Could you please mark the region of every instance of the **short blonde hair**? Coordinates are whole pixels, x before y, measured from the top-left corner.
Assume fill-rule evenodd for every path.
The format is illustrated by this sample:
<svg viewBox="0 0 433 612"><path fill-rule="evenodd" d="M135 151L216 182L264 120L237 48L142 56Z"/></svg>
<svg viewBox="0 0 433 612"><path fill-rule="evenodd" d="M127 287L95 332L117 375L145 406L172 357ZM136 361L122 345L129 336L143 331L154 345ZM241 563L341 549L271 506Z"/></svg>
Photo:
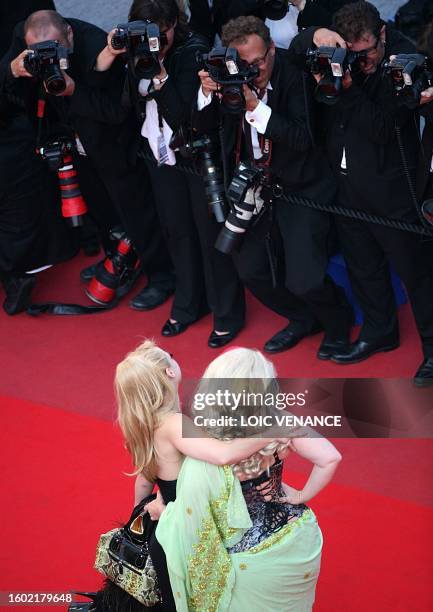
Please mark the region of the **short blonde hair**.
<svg viewBox="0 0 433 612"><path fill-rule="evenodd" d="M227 383L230 388L230 392L241 393L245 392L245 397L248 398L248 394L276 394L278 390L277 374L274 365L260 351L253 349L238 347L221 354L208 365L198 386L196 393L202 393L205 398L207 393L216 391ZM262 465L264 457L283 447L287 448L288 444L280 444L274 441L250 457L232 466L236 474L248 478L255 477L263 471ZM252 435L260 431L264 431L265 427L240 427L223 425L219 427L207 428L208 433L213 437L224 439ZM263 405L251 404L247 401L246 405L239 405L238 416L253 414L257 416L263 416L271 414L272 409ZM231 407L220 407L205 404L205 416L211 419L232 414Z"/></svg>
<svg viewBox="0 0 433 612"><path fill-rule="evenodd" d="M132 456L133 462L136 469L134 475L141 473L149 480L154 481L157 475L157 468L156 455L154 444L154 432L166 415L178 411L179 407L179 401L176 387L172 379L167 375L166 371L171 365L167 354L151 340L146 340L130 353L116 367L115 388L118 410L118 421L125 439L127 447Z"/></svg>

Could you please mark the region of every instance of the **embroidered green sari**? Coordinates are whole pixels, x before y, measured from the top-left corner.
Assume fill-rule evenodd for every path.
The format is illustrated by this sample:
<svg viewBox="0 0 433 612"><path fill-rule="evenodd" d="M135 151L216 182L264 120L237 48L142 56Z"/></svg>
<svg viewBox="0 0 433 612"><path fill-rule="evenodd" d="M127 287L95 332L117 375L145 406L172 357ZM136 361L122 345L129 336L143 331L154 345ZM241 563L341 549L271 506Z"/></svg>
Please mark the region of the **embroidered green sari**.
<svg viewBox="0 0 433 612"><path fill-rule="evenodd" d="M176 502L169 503L157 526L156 535L165 552L176 608L180 612L278 612L287 611L306 612L312 609L316 584L320 568L322 536L313 512L309 509L256 546L244 552L229 554L226 550L240 541L244 533L252 525L239 480L233 476L230 466L222 468L186 457L178 478Z"/></svg>

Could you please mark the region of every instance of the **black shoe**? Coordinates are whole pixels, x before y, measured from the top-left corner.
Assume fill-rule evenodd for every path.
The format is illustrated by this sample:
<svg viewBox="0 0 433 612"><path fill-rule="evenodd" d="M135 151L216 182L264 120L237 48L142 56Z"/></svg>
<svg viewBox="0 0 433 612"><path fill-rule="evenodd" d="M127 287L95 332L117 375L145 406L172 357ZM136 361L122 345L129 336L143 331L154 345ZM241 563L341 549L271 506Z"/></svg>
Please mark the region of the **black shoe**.
<svg viewBox="0 0 433 612"><path fill-rule="evenodd" d="M379 352L386 352L399 348L399 340L394 335L379 339L368 341L359 340L354 343L348 345L346 350L342 350L333 354L330 358L333 362L340 364L350 364L360 362Z"/></svg>
<svg viewBox="0 0 433 612"><path fill-rule="evenodd" d="M30 304L31 293L36 283L36 277L33 275L27 275L23 277L13 278L4 283L6 297L3 303L3 308L8 315L14 315L26 311Z"/></svg>
<svg viewBox="0 0 433 612"><path fill-rule="evenodd" d="M294 347L305 337L317 333L322 330L319 326L315 327L311 332L306 332L290 324L289 325L277 333L269 340L265 343L264 348L265 352L271 353L275 353L284 351Z"/></svg>
<svg viewBox="0 0 433 612"><path fill-rule="evenodd" d="M175 336L183 332L187 329L189 325L177 321L173 323L169 320L167 320L163 327L161 331L162 335L168 337Z"/></svg>
<svg viewBox="0 0 433 612"><path fill-rule="evenodd" d="M143 311L150 310L155 308L162 304L174 293L174 289L164 289L154 286L147 286L131 300L129 305L133 309Z"/></svg>
<svg viewBox="0 0 433 612"><path fill-rule="evenodd" d="M99 262L97 263L96 263L86 267L80 271L80 278L83 282L87 282L91 280L95 275L97 267Z"/></svg>
<svg viewBox="0 0 433 612"><path fill-rule="evenodd" d="M424 387L433 386L433 357L429 357L424 360L418 369L413 380L415 386L420 387Z"/></svg>
<svg viewBox="0 0 433 612"><path fill-rule="evenodd" d="M134 270L128 270L123 276L120 281L120 283L116 291L116 298L121 298L131 291L139 277L142 273L142 269L141 267Z"/></svg>
<svg viewBox="0 0 433 612"><path fill-rule="evenodd" d="M226 345L234 339L238 335L239 331L231 331L227 333L217 334L215 330L213 330L210 335L208 339L208 346L211 348L220 348Z"/></svg>
<svg viewBox="0 0 433 612"><path fill-rule="evenodd" d="M347 350L350 345L349 340L338 339L336 340L329 340L325 337L320 346L317 353L317 358L321 360L329 360L334 354L343 352Z"/></svg>

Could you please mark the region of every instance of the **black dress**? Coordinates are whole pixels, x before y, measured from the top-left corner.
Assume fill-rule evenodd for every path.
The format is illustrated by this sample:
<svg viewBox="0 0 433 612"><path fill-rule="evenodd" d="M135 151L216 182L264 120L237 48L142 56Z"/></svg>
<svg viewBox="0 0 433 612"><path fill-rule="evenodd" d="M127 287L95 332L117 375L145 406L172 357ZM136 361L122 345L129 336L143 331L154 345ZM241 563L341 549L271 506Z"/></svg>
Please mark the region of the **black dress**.
<svg viewBox="0 0 433 612"><path fill-rule="evenodd" d="M157 574L162 601L158 606L158 610L175 612L176 608L170 584L165 553L162 548L155 535L153 535L149 547L151 558ZM155 481L159 488L165 504L175 500L176 498L176 486L177 480L163 480L159 478Z"/></svg>

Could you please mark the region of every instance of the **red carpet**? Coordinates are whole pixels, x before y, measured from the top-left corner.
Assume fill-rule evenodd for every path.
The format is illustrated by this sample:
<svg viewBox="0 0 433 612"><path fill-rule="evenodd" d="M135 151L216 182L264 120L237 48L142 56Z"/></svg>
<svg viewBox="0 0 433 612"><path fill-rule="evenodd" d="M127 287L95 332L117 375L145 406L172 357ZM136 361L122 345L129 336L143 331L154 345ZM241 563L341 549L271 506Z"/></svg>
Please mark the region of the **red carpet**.
<svg viewBox="0 0 433 612"><path fill-rule="evenodd" d="M114 410L112 383L114 366L141 338L151 335L159 340L159 330L170 310L168 305L146 315L129 310L125 302L115 311L99 315L66 318L45 316L34 320L25 314L10 318L0 314L2 344L0 355L1 467L3 479L1 511L3 541L0 554L0 591L67 591L71 589L97 589L100 577L92 568L97 536L127 517L132 499L132 481L123 474L131 468L118 430L110 423ZM337 440L344 458L335 481L312 503L325 537L322 571L318 584L316 612L350 611L427 611L433 608L433 592L431 584L433 525L433 444L431 440ZM411 376L421 357L410 311L406 306L401 311L402 348L349 368L318 362L313 355L321 336L310 338L275 359L281 376ZM212 321L208 317L174 340L163 342L181 362L185 376L198 376L215 353L205 345ZM76 278L79 267L89 262L81 258L40 275L37 301L50 299L86 303ZM250 299L248 325L235 344L258 347L286 322ZM295 486L304 482L307 466L297 458L290 458L285 476Z"/></svg>

